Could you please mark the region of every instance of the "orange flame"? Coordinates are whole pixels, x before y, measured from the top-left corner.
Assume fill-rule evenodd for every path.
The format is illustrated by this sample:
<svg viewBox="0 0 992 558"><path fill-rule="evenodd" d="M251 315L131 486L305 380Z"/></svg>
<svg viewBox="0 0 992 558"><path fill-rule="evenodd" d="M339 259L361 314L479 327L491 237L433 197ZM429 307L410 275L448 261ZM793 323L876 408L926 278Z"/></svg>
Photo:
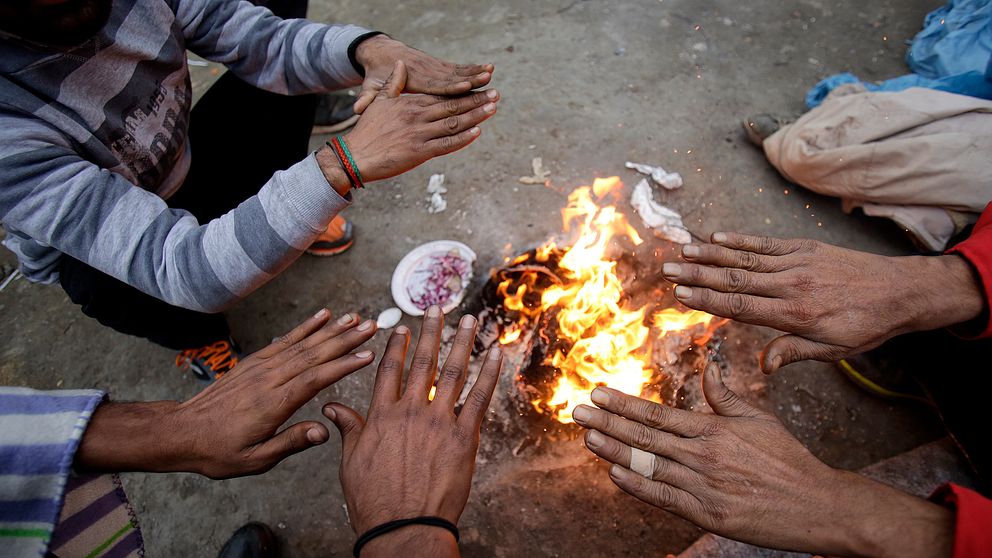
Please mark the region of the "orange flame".
<svg viewBox="0 0 992 558"><path fill-rule="evenodd" d="M519 321L502 332L499 343L510 344L521 338L522 332L547 310L556 309L557 334L570 348L551 352L544 362L561 372L549 398L531 402L541 412L552 412L555 419L563 423L573 422L572 412L577 404L590 404L590 393L597 386L606 385L629 394L640 395L658 373L651 360L653 340L673 331L682 331L701 324L712 324L714 316L693 310L684 313L674 309L666 309L653 314L650 326L645 324L648 308L627 308L621 281L616 273L617 263L609 258L608 250L615 237L624 236L637 246L644 241L615 206L596 203L623 186L618 177L594 180L592 187L584 186L572 191L562 212L564 231L575 230L576 241L561 252L557 272L562 282L545 288L540 294L540 302L529 308L522 299L529 293L533 301L537 272L526 273L518 280L509 279L499 283L498 292L506 309L520 313ZM535 259L545 263L556 248L552 242L536 250ZM514 264L522 263L530 257L526 255L514 260ZM655 337L650 334L652 326L659 332Z"/></svg>

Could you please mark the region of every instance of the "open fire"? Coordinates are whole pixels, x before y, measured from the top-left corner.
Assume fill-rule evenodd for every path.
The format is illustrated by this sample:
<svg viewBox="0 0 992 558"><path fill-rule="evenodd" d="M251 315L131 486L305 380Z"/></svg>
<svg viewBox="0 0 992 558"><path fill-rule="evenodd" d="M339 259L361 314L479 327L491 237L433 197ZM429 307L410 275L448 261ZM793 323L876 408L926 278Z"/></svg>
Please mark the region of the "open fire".
<svg viewBox="0 0 992 558"><path fill-rule="evenodd" d="M660 306L657 296L635 302L636 292L660 282L660 276L642 277L638 287L636 277L624 276L618 266L627 246L639 247L644 241L616 206L623 185L618 177L596 179L592 185L574 189L562 214L564 231L572 236L566 247L552 241L519 256L492 274L501 321L498 343L511 346L537 342L542 348L532 366L543 370L545 378L539 387L529 386L526 392L532 407L562 423L571 423L574 406L590 402L589 394L595 387L603 385L661 402L661 391L650 388L665 378L665 366L672 361L670 347L670 338L703 347L725 321L699 311Z"/></svg>

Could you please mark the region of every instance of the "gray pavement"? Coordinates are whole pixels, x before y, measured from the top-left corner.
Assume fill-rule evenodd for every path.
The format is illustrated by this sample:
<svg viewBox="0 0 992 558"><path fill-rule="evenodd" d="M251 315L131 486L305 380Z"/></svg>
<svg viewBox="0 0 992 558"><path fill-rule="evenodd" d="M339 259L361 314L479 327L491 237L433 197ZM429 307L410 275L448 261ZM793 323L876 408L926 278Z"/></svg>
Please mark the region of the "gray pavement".
<svg viewBox="0 0 992 558"><path fill-rule="evenodd" d="M722 229L813 239L886 254L906 253L911 247L894 225L840 212L840 203L784 183L740 133L739 119L753 112L799 113L806 89L825 75L846 70L874 80L904 73L904 44L938 2L921 0L742 2L706 0L513 0L504 2L312 0L312 19L352 22L380 30L443 58L497 64L495 84L504 95L498 112L473 147L357 193L347 216L357 224L359 240L349 253L333 259L304 258L228 313L237 339L254 351L323 305L339 312L356 311L370 316L391 305L388 284L393 267L409 249L425 241L448 238L465 242L478 252L477 277L500 262L505 254L533 247L560 230L559 210L569 190L596 177L618 174L632 187L637 177L622 166L628 160L658 164L685 176L685 186L658 199L681 212L697 237ZM477 483L462 522L466 556L662 556L687 548L702 531L619 493L608 480L605 466L582 449L579 441L566 439L519 452L489 450L479 462ZM262 477L216 482L192 475L126 475L124 482L141 517L149 557L212 557L230 533L247 520L267 521L285 541L287 557L345 556L353 540L337 479L339 445L334 436L329 444L292 458ZM116 333L83 316L57 286L43 287L18 279L0 293L0 383L43 388L99 387L121 400L189 398L202 386L173 368L171 351ZM778 415L813 452L832 465L855 470L941 436L935 421L917 409L871 399L845 382L828 364L804 363L786 368L753 396ZM317 419L321 403L337 399L363 410L371 385L372 371L362 371L327 390L298 414ZM448 210L435 216L426 212L426 181L433 172L447 174ZM769 332L736 324L727 337L742 355L757 353ZM517 184L536 155L553 171L551 188ZM199 93L213 77L208 67L194 76ZM12 270L13 255L0 249L0 265ZM487 428L482 437L510 436ZM491 448L516 446L509 438ZM754 365L742 356L737 367Z"/></svg>

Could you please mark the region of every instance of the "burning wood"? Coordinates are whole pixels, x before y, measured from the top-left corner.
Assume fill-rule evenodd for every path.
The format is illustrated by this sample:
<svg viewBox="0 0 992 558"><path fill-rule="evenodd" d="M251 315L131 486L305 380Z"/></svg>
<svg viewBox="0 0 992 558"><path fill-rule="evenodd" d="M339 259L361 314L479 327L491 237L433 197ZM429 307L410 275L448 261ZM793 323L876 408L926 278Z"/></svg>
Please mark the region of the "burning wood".
<svg viewBox="0 0 992 558"><path fill-rule="evenodd" d="M562 212L564 231L574 236L570 244L561 248L553 241L514 258L506 267L496 270L482 296L495 311L499 343L508 347L522 347L531 357L521 370L522 390L531 407L563 423L572 423L572 410L580 403L590 403L589 394L596 386L604 385L661 402L660 384L667 378L666 370L686 352L706 344L718 327L727 322L701 312L661 306L644 285L625 291L624 284L633 285L637 276L623 265L623 255L644 242L616 205L622 185L618 177L597 180L572 192Z"/></svg>

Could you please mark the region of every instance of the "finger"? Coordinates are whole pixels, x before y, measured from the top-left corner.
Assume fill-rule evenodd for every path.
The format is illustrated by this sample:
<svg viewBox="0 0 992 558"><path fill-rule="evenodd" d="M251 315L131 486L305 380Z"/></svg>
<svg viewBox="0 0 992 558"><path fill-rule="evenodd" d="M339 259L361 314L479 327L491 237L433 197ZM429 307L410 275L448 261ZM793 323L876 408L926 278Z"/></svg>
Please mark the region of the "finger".
<svg viewBox="0 0 992 558"><path fill-rule="evenodd" d="M670 262L663 265L663 273L668 280L674 283L696 287L704 287L727 293L743 293L768 297L780 295L782 290L775 280L778 275L765 273L756 273L736 268L714 267L687 263L683 264Z"/></svg>
<svg viewBox="0 0 992 558"><path fill-rule="evenodd" d="M308 421L292 425L257 446L252 456L258 463L257 472L265 472L289 456L326 442L329 436L326 426L318 422Z"/></svg>
<svg viewBox="0 0 992 558"><path fill-rule="evenodd" d="M427 126L427 136L431 138L438 138L455 135L479 124L494 115L497 111L497 107L496 103L487 103L481 107L474 109L469 112L456 116L450 116L440 121L435 122Z"/></svg>
<svg viewBox="0 0 992 558"><path fill-rule="evenodd" d="M308 369L291 380L284 385L285 408L292 412L301 407L322 391L346 376L371 364L375 358L374 352L370 350L364 350L354 354L350 354Z"/></svg>
<svg viewBox="0 0 992 558"><path fill-rule="evenodd" d="M739 293L725 293L702 287L692 287L684 285L677 285L674 291L675 298L687 307L724 317L751 324L775 327L780 330L787 315L787 307L778 299L769 298Z"/></svg>
<svg viewBox="0 0 992 558"><path fill-rule="evenodd" d="M617 486L629 494L651 505L690 519L695 497L686 491L663 482L653 481L624 467L614 464L610 469L610 478Z"/></svg>
<svg viewBox="0 0 992 558"><path fill-rule="evenodd" d="M423 100L417 102L426 104L425 116L428 121L441 121L449 117L461 115L490 103L496 103L500 97L499 92L495 90L488 90L457 97L447 97L425 96Z"/></svg>
<svg viewBox="0 0 992 558"><path fill-rule="evenodd" d="M451 350L440 372L440 376L437 383L437 390L432 405L439 405L443 409L452 411L466 380L466 374L476 334L477 321L472 315L466 315L461 318L458 331L455 336Z"/></svg>
<svg viewBox="0 0 992 558"><path fill-rule="evenodd" d="M805 246L805 241L791 239L787 240L761 236L756 236L730 232L716 232L711 235L711 241L716 244L733 249L774 256L782 256L800 251Z"/></svg>
<svg viewBox="0 0 992 558"><path fill-rule="evenodd" d="M454 73L459 76L466 77L471 77L486 73L492 74L494 70L494 64L460 64L455 67Z"/></svg>
<svg viewBox="0 0 992 558"><path fill-rule="evenodd" d="M433 384L435 379L438 361L438 354L443 326L443 313L439 307L435 305L428 308L423 319L422 326L414 353L405 391L403 397L426 402L430 388Z"/></svg>
<svg viewBox="0 0 992 558"><path fill-rule="evenodd" d="M795 335L790 334L781 336L771 341L763 350L760 361L763 371L767 374L772 374L783 366L804 360L835 361L850 355L846 348L814 341Z"/></svg>
<svg viewBox="0 0 992 558"><path fill-rule="evenodd" d="M331 337L339 335L359 324L359 318L356 314L346 313L334 320L328 320L320 327L301 338L291 345L286 346L282 351L272 356L269 362L270 367L281 367L292 361L297 356Z"/></svg>
<svg viewBox="0 0 992 558"><path fill-rule="evenodd" d="M361 115L375 99L385 84L383 80L370 77L366 77L359 94L353 106L353 111L357 114Z"/></svg>
<svg viewBox="0 0 992 558"><path fill-rule="evenodd" d="M598 407L624 417L638 422L653 429L665 431L684 437L692 437L697 436L705 430L705 425L710 419L704 415L662 405L606 387L598 387L591 392L591 399Z"/></svg>
<svg viewBox="0 0 992 558"><path fill-rule="evenodd" d="M342 440L342 453L350 452L357 442L360 435L365 425L365 421L361 415L352 409L339 403L331 403L324 406L322 410L323 414L337 427Z"/></svg>
<svg viewBox="0 0 992 558"><path fill-rule="evenodd" d="M746 251L735 250L711 244L691 244L682 246L681 255L688 262L720 267L728 267L763 273L782 271L789 268L790 263L772 256L764 255Z"/></svg>
<svg viewBox="0 0 992 558"><path fill-rule="evenodd" d="M267 346L254 354L258 357L263 358L269 358L293 345L321 328L329 321L332 316L330 312L325 307L292 330L275 340Z"/></svg>
<svg viewBox="0 0 992 558"><path fill-rule="evenodd" d="M401 395L401 383L407 349L410 337L410 331L406 326L400 325L393 332L389 339L384 353L377 370L370 409L374 409L397 401Z"/></svg>
<svg viewBox="0 0 992 558"><path fill-rule="evenodd" d="M684 463L688 460L689 449L688 440L663 431L654 429L637 422L629 420L604 410L579 404L573 411L573 418L580 426L597 430L631 446Z"/></svg>
<svg viewBox="0 0 992 558"><path fill-rule="evenodd" d="M467 396L458 418L459 423L468 431L477 432L481 427L482 422L488 409L502 369L503 356L501 349L497 346L493 346L489 350L478 377Z"/></svg>
<svg viewBox="0 0 992 558"><path fill-rule="evenodd" d="M464 148L477 139L481 134L481 129L476 126L455 135L449 135L428 141L425 145L428 151L435 157L449 154Z"/></svg>
<svg viewBox="0 0 992 558"><path fill-rule="evenodd" d="M400 96L402 92L406 87L407 79L407 69L405 64L401 60L397 60L391 73L385 82L381 90L379 91L378 96L384 98L395 98Z"/></svg>
<svg viewBox="0 0 992 558"><path fill-rule="evenodd" d="M720 367L715 363L710 363L703 376L703 392L707 402L717 415L733 417L756 417L762 414L761 412L737 394L726 387L723 381Z"/></svg>
<svg viewBox="0 0 992 558"><path fill-rule="evenodd" d="M325 327L326 331L321 331L306 339L294 346L295 356L279 369L280 382L286 383L309 370L346 355L373 337L377 331L376 323L372 320L364 320L356 326L342 326L338 321ZM339 328L347 328L342 333L334 334Z"/></svg>
<svg viewBox="0 0 992 558"><path fill-rule="evenodd" d="M585 436L585 442L588 449L598 456L612 463L618 464L630 470L631 466L632 447L595 430L588 430ZM650 454L653 458L654 464L650 479L671 484L680 488L686 488L696 483L698 474L681 464L661 456Z"/></svg>

